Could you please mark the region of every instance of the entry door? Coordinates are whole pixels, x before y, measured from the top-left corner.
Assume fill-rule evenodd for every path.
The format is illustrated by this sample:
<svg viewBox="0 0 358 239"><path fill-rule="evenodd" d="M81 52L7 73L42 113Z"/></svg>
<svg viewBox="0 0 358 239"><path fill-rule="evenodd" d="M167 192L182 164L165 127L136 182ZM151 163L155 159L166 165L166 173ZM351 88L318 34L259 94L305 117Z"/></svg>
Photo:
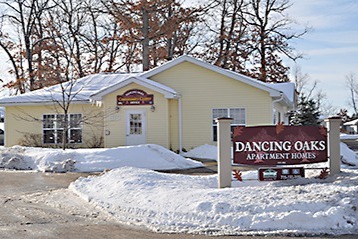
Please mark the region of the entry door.
<svg viewBox="0 0 358 239"><path fill-rule="evenodd" d="M146 142L146 127L145 111L135 110L128 110L126 113L126 126L127 130L126 137L126 141L127 145L134 145L145 144Z"/></svg>

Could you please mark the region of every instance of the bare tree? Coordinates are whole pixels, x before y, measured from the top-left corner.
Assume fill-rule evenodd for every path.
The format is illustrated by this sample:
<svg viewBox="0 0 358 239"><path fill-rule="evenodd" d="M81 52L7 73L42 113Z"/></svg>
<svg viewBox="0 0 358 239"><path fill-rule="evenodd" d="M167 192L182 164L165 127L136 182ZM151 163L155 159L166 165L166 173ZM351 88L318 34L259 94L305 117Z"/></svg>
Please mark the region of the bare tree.
<svg viewBox="0 0 358 239"><path fill-rule="evenodd" d="M131 62L136 63L142 62L143 70L147 70L155 66L162 60L172 59L175 53L176 46L183 46L182 41L187 41L190 36L191 23L196 22L196 13L200 10L192 8L183 8L178 0L156 0L152 1L136 0L137 1L121 0L117 1L111 0L103 0L103 4L106 6L109 13L115 20L120 28L119 30L125 33L121 38L123 45L132 45L136 44L141 46L140 52L132 52L132 58ZM179 37L181 32L185 33L184 37Z"/></svg>
<svg viewBox="0 0 358 239"><path fill-rule="evenodd" d="M26 89L27 83L29 90L35 90L36 70L34 63L34 48L43 41L41 33L41 20L44 12L50 8L50 0L5 0L0 3L6 9L5 13L1 16L7 23L11 23L17 30L19 40L16 43L12 42L12 44L7 44L3 42L0 45L5 51L12 62L16 61L16 64L12 63L13 71L16 75L16 79L14 83L20 92L24 93ZM21 54L12 47L16 44ZM20 71L25 72L22 77ZM25 69L24 62L26 65L26 69ZM24 59L21 57L24 56Z"/></svg>
<svg viewBox="0 0 358 239"><path fill-rule="evenodd" d="M278 53L283 54L294 61L295 61L303 56L299 55L289 43L290 40L303 36L308 30L307 28L300 32L293 32L290 28L294 22L286 14L291 5L289 0L249 0L249 4L247 9L245 12L245 20L250 27L250 31L252 34L252 40L250 46L250 55L253 55L254 63L259 66L254 68L253 75L263 82L277 82L288 81L288 68L283 65L282 60Z"/></svg>
<svg viewBox="0 0 358 239"><path fill-rule="evenodd" d="M42 134L29 134L25 132L21 132L24 136L24 142L34 143L39 146L53 146L57 147L60 146L64 150L71 146L74 146L74 143L84 143L88 146L95 146L99 147L103 142L103 136L94 134L85 143L83 140L83 134L82 127L86 125L93 129L99 128L103 128L104 111L100 109L89 109L82 108L81 113L72 113L71 108L75 102L83 102L83 105L88 100L88 96L84 93L86 88L92 83L90 79L83 81L70 80L59 84L55 86L45 88L40 96L43 101L52 103L48 106L51 113L47 115L43 115L41 118L33 116L30 112L21 110L21 107L17 109L19 112L15 117L23 121L34 123L41 123L43 128L47 128L48 134L44 130ZM115 112L109 112L108 116ZM37 142L42 139L43 138L43 142Z"/></svg>
<svg viewBox="0 0 358 239"><path fill-rule="evenodd" d="M222 2L222 9L220 25L219 46L219 51L217 59L215 64L220 66L224 68L230 68L234 70L236 68L240 69L244 68L239 64L240 60L237 60L237 56L241 56L241 58L245 59L245 48L241 47L240 49L237 48L241 45L242 47L247 39L246 26L243 19L243 9L245 6L244 0L226 0Z"/></svg>
<svg viewBox="0 0 358 239"><path fill-rule="evenodd" d="M350 73L345 76L346 82L346 86L349 91L350 95L349 103L352 108L353 108L355 116L356 115L358 115L358 110L357 106L358 98L358 80L355 73Z"/></svg>
<svg viewBox="0 0 358 239"><path fill-rule="evenodd" d="M312 79L307 73L303 73L300 66L296 64L293 70L293 81L294 81L298 97L298 101L299 100L313 101L322 116L327 116L325 117L331 116L336 114L337 110L331 103L327 101L327 96L319 86L319 81ZM305 98L301 98L302 95Z"/></svg>
<svg viewBox="0 0 358 239"><path fill-rule="evenodd" d="M13 53L16 47L11 41L8 36L9 35L2 32L0 32L0 47L3 49L11 63L11 70L8 72L15 75L15 80L10 83L7 83L7 85L11 85L16 89L15 94L18 91L22 93L25 92L24 83L24 77L21 70L20 70L18 66L18 62L16 58L16 55L14 54Z"/></svg>
<svg viewBox="0 0 358 239"><path fill-rule="evenodd" d="M313 97L314 91L316 90L318 83L318 81L316 80L312 80L308 74L307 73L303 73L302 70L301 66L300 66L296 64L293 70L294 76L294 81L296 88L296 92L297 90L298 94L304 94L309 98Z"/></svg>

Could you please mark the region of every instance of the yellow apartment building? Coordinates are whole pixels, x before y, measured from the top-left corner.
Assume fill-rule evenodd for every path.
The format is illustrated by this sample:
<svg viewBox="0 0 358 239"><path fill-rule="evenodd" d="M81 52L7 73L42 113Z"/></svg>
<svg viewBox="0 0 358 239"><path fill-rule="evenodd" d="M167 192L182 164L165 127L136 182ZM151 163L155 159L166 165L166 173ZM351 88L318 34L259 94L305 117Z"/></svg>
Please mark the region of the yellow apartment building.
<svg viewBox="0 0 358 239"><path fill-rule="evenodd" d="M108 147L125 146L141 144L158 144L175 151L187 150L205 144L216 144L216 124L214 119L220 117L233 117L232 126L244 125L248 126L263 125L271 125L280 122L288 123L287 113L295 108L295 88L293 83L267 84L243 75L210 64L189 56L182 56L149 71L141 73L103 73L87 76L72 83L67 83L46 88L15 96L4 97L0 99L0 106L5 107L5 146L11 146L21 144L31 146L53 147L61 143L65 129L68 133L68 141L71 147ZM63 106L69 106L68 113L64 113ZM64 127L64 117L67 117L68 127Z"/></svg>

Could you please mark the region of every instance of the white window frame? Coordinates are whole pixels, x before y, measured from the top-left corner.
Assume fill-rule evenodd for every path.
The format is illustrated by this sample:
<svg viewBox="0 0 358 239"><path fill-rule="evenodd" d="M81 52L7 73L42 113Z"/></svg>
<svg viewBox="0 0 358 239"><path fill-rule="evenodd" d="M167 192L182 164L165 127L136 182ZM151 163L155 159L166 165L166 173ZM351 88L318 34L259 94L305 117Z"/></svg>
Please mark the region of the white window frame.
<svg viewBox="0 0 358 239"><path fill-rule="evenodd" d="M233 120L230 126L231 126L231 130L233 127L240 126L245 126L246 124L246 108L238 107L236 108L213 108L212 111L212 138L213 142L216 142L217 140L217 134L216 136L217 130L217 124L215 120L216 118L225 117L229 118L233 118ZM231 112L235 110L238 110L243 111L244 117L240 119L235 118L233 114ZM220 114L215 114L214 116L214 111L217 111L215 110L220 110L223 112Z"/></svg>
<svg viewBox="0 0 358 239"><path fill-rule="evenodd" d="M42 133L42 138L43 144L48 144L46 145L55 144L61 144L59 136L64 130L63 126L62 125L61 126L62 122L58 120L65 115L63 114L43 114ZM67 138L68 143L75 144L80 144L84 141L82 140L83 136L82 127L82 114L80 113L72 113L67 115L68 119L68 130L67 128L68 136L68 140ZM54 136L53 142L45 142L45 131L54 131L54 133L53 138ZM80 140L76 142L73 140L71 140L71 134L72 130L79 130L80 132ZM79 115L80 121L78 124L78 127L71 127L71 117L76 116L74 115ZM53 122L47 121L46 120L47 117L53 119ZM51 124L54 126L52 127L46 127L47 125L45 124Z"/></svg>

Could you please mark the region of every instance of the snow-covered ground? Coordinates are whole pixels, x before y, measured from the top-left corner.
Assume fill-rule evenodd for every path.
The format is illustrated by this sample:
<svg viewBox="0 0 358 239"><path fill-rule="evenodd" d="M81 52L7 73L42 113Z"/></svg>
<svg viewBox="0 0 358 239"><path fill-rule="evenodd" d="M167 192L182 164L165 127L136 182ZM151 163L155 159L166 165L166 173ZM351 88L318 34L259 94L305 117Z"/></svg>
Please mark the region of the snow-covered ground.
<svg viewBox="0 0 358 239"><path fill-rule="evenodd" d="M128 166L158 170L181 169L200 167L203 166L202 163L186 158L172 152L161 146L152 144L145 145L100 149L67 149L64 151L61 149L54 149L36 148L16 146L12 147L0 147L0 168L23 170L35 170L45 172L49 171L54 172L63 172L67 171L84 172L100 172L105 170Z"/></svg>
<svg viewBox="0 0 358 239"><path fill-rule="evenodd" d="M204 233L218 235L262 234L301 235L314 235L327 234L331 235L348 234L358 234L358 171L345 169L339 176L323 180L312 177L287 181L265 182L259 182L248 179L257 177L251 172L244 173L244 182L234 182L232 188L222 189L217 189L217 179L216 175L208 176L196 176L165 174L143 169L126 167L113 170L99 177L80 178L70 185L70 189L92 204L99 206L114 216L119 222L144 227L157 232L171 232Z"/></svg>
<svg viewBox="0 0 358 239"><path fill-rule="evenodd" d="M112 215L121 223L139 226L158 232L171 232L202 233L216 235L266 235L270 234L287 235L327 235L358 234L358 172L356 168L358 164L358 157L342 143L341 147L342 157L349 165L345 164L340 175L321 180L317 178L319 170L306 170L306 178L285 181L263 182L257 182L257 171L242 172L243 182L233 180L232 188L222 189L217 189L217 176L196 176L165 174L145 169L126 167L113 170L99 177L80 178L69 186L71 190L90 203L98 206ZM203 145L185 154L197 158L216 159L216 147L208 145Z"/></svg>
<svg viewBox="0 0 358 239"><path fill-rule="evenodd" d="M1 167L10 166L17 168L45 171L102 171L106 169L113 169L99 176L80 178L71 184L69 189L88 202L111 214L118 222L142 227L159 232L173 232L202 233L216 235L267 235L271 234L282 235L327 235L358 234L358 157L345 144L341 144L342 164L342 171L339 175L325 179L318 179L319 170L306 169L306 178L283 181L259 182L255 171L242 172L243 182L233 180L231 188L217 189L217 175L197 176L159 173L151 169L167 169L200 167L202 164L178 155L158 145L145 145L107 149L89 149L69 150L29 148L21 147L1 148ZM204 145L190 151L186 155L195 158L216 158L216 147Z"/></svg>

